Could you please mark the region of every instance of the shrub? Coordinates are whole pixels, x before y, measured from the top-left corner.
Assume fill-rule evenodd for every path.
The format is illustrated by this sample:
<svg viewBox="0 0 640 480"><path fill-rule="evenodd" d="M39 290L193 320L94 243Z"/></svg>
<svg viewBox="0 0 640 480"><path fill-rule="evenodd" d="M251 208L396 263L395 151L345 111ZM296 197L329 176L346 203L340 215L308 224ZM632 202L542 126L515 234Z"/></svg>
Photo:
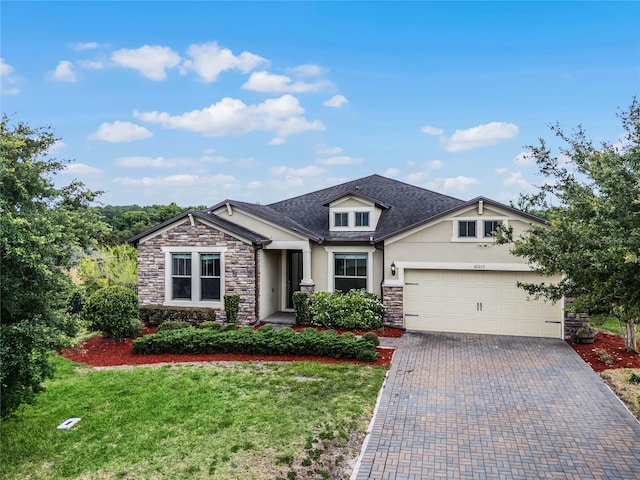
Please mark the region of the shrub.
<svg viewBox="0 0 640 480"><path fill-rule="evenodd" d="M205 321L216 321L216 310L211 308L197 307L183 307L167 306L145 305L140 307L140 318L143 323L150 326L157 326L166 321L178 321L187 322L195 326Z"/></svg>
<svg viewBox="0 0 640 480"><path fill-rule="evenodd" d="M377 328L382 325L382 316L384 312L384 307L378 297L363 290L352 290L344 294L338 291L332 292L317 292L312 299L310 309L313 324L328 327L337 327L345 329L362 329Z"/></svg>
<svg viewBox="0 0 640 480"><path fill-rule="evenodd" d="M201 323L200 322L199 328L204 329L206 329L219 330L221 326L220 324L214 321L206 321Z"/></svg>
<svg viewBox="0 0 640 480"><path fill-rule="evenodd" d="M640 374L636 374L635 372L632 372L629 377L628 380L629 383L640 384Z"/></svg>
<svg viewBox="0 0 640 480"><path fill-rule="evenodd" d="M308 292L302 291L297 291L293 293L293 302L295 313L295 325L302 325L307 324L311 321L310 303L311 305L312 294Z"/></svg>
<svg viewBox="0 0 640 480"><path fill-rule="evenodd" d="M228 324L229 323L237 323L238 312L239 312L240 295L236 293L225 293L224 296L224 307Z"/></svg>
<svg viewBox="0 0 640 480"><path fill-rule="evenodd" d="M378 337L375 333L371 332L368 332L361 336L363 340L371 342L376 347L380 345L380 341Z"/></svg>
<svg viewBox="0 0 640 480"><path fill-rule="evenodd" d="M187 328L191 327L191 324L183 321L165 321L158 326L158 331L174 330L178 330Z"/></svg>
<svg viewBox="0 0 640 480"><path fill-rule="evenodd" d="M141 334L145 327L144 323L140 321L140 320L136 318L137 319L132 319L130 324L129 331L128 335L125 336L128 338L137 338Z"/></svg>
<svg viewBox="0 0 640 480"><path fill-rule="evenodd" d="M88 322L91 329L102 332L105 336L109 336L114 342L118 343L120 339L131 335L132 331L132 321L138 319L138 299L136 294L128 288L116 285L102 288L93 293L86 302L83 309L83 316Z"/></svg>
<svg viewBox="0 0 640 480"><path fill-rule="evenodd" d="M249 326L237 330L219 331L208 329L193 329L167 330L136 339L133 343L133 352L137 354L169 353L176 354L200 354L233 353L267 355L271 354L282 355L313 355L330 356L336 358L352 358L371 362L378 358L372 342L356 338L352 335L337 335L333 332L319 332L314 329L305 329L298 333L287 327L279 330L271 328L262 328L255 330Z"/></svg>
<svg viewBox="0 0 640 480"><path fill-rule="evenodd" d="M228 324L221 325L219 330L223 332L236 330L236 327L235 323L226 323Z"/></svg>

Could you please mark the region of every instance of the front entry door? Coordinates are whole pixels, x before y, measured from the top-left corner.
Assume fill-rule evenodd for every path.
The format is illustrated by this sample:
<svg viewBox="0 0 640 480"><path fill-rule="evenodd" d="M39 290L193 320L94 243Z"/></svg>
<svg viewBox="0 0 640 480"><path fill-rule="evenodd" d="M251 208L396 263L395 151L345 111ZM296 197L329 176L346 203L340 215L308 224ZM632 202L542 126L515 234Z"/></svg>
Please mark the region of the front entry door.
<svg viewBox="0 0 640 480"><path fill-rule="evenodd" d="M287 250L286 265L287 298L287 303L286 308L290 309L294 307L293 300L293 293L300 290L300 284L303 278L302 255L302 251L298 250Z"/></svg>

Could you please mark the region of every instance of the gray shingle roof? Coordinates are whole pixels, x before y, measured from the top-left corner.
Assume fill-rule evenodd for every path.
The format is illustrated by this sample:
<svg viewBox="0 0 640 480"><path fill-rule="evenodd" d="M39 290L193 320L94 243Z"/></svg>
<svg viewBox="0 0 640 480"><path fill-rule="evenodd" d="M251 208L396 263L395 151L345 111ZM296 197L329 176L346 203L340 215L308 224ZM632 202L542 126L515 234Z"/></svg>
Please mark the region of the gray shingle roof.
<svg viewBox="0 0 640 480"><path fill-rule="evenodd" d="M223 229L255 244L266 244L271 243L269 239L257 233L210 213L197 210L188 210L162 223L125 241L131 244L136 244L141 239L161 229L185 218L191 215L218 226Z"/></svg>
<svg viewBox="0 0 640 480"><path fill-rule="evenodd" d="M423 222L441 213L465 204L462 200L378 175L366 177L268 205L270 209L282 215L327 241L364 241L373 236L375 240L392 235L409 227ZM382 213L375 232L330 232L328 203L353 192L387 207Z"/></svg>

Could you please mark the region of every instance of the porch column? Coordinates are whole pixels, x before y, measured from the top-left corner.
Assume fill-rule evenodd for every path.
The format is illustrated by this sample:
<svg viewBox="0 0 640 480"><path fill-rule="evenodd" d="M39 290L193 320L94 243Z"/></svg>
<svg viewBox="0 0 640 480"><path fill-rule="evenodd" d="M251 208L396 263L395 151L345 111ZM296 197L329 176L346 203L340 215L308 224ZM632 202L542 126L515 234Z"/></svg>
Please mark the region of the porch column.
<svg viewBox="0 0 640 480"><path fill-rule="evenodd" d="M312 287L314 286L314 281L312 280L311 269L311 248L307 245L302 252L302 257L303 277L301 281L301 286Z"/></svg>

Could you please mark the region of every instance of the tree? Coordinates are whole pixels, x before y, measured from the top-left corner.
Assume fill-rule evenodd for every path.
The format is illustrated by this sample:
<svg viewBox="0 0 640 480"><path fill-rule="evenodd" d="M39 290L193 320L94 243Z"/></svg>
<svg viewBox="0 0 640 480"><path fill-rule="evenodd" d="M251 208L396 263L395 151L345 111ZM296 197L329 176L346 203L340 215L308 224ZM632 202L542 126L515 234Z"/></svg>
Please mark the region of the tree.
<svg viewBox="0 0 640 480"><path fill-rule="evenodd" d="M78 263L78 274L81 280L86 294L89 296L99 289L104 287L116 285L124 286L135 292L137 285L137 251L132 245L118 245L110 247L101 247L90 255L85 256L80 259Z"/></svg>
<svg viewBox="0 0 640 480"><path fill-rule="evenodd" d="M66 167L64 163L45 156L56 139L48 128L33 129L24 123L11 124L6 114L0 124L0 179L2 187L0 193L0 319L0 359L2 367L0 373L0 415L6 416L24 402L31 402L35 394L42 389L42 381L53 373L48 357L51 350L60 348L70 336L75 334L75 322L67 312L71 283L65 269L69 267L78 248L92 245L94 238L103 234L106 226L89 206L99 193L87 190L82 183L75 181L63 187L56 186L52 178Z"/></svg>
<svg viewBox="0 0 640 480"><path fill-rule="evenodd" d="M545 180L534 195L521 197L520 205L549 212L551 220L547 226L532 226L524 236L514 239L512 229L502 230L500 242L513 241L512 253L527 259L535 271L545 275L564 275L559 283L526 284L521 286L534 296L557 300L564 296L574 298L578 307L604 310L619 317L626 325L626 349L637 352L636 327L640 314L640 105L635 97L628 111L618 114L625 132L617 144L604 143L595 146L580 126L571 134L566 134L557 123L551 129L564 146L559 149L560 155L553 155L542 138L538 146L529 147L541 174Z"/></svg>

